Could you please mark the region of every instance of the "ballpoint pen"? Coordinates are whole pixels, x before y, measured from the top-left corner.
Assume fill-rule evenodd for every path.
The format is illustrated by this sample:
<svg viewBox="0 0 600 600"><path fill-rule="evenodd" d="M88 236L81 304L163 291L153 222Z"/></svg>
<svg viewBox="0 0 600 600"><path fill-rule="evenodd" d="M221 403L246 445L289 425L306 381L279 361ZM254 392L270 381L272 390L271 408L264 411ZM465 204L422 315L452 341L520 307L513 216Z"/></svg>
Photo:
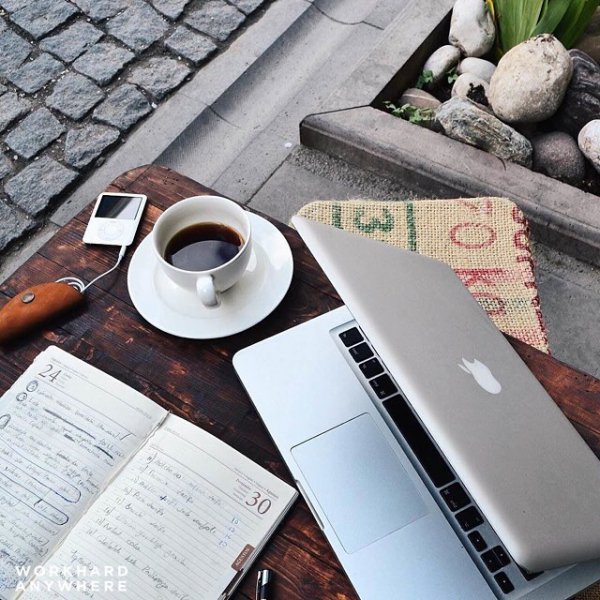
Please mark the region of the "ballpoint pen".
<svg viewBox="0 0 600 600"><path fill-rule="evenodd" d="M272 574L271 570L267 569L263 569L258 572L256 591L256 600L270 600L270 593Z"/></svg>

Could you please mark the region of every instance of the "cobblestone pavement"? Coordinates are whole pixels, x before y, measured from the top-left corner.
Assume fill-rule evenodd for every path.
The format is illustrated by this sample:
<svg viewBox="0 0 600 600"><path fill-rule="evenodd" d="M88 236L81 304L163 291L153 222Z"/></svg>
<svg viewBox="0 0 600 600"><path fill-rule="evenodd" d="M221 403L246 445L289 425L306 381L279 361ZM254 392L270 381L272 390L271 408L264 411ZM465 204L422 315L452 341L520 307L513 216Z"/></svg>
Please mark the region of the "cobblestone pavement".
<svg viewBox="0 0 600 600"><path fill-rule="evenodd" d="M72 187L92 169L101 164L116 145L126 141L128 132L148 115L172 92L226 46L232 35L271 0L0 0L0 253L29 231L38 227Z"/></svg>

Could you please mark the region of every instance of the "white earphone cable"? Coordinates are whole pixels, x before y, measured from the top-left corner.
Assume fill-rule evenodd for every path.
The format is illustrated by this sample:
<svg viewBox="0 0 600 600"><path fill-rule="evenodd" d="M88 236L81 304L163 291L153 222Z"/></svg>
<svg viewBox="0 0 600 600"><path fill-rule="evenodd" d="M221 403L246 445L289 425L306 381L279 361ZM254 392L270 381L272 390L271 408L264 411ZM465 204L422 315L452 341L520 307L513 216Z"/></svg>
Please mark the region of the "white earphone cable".
<svg viewBox="0 0 600 600"><path fill-rule="evenodd" d="M127 246L122 246L119 253L116 264L108 270L95 278L86 285L81 279L74 277L65 277L57 280L57 282L61 282L66 283L77 289L80 293L84 293L87 289L93 285L98 281L111 273L118 268L127 250Z"/></svg>

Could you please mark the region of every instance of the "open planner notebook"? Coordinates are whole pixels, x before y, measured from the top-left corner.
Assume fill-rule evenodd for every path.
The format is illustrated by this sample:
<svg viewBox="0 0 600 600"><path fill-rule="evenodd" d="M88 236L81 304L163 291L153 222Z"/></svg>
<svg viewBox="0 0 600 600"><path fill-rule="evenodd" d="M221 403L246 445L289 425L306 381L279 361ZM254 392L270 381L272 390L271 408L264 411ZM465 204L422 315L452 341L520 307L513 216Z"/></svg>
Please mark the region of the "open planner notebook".
<svg viewBox="0 0 600 600"><path fill-rule="evenodd" d="M32 600L130 598L136 600L214 600L228 596L298 495L291 487L210 434L168 412L138 392L54 346L44 351L0 400L0 598Z"/></svg>

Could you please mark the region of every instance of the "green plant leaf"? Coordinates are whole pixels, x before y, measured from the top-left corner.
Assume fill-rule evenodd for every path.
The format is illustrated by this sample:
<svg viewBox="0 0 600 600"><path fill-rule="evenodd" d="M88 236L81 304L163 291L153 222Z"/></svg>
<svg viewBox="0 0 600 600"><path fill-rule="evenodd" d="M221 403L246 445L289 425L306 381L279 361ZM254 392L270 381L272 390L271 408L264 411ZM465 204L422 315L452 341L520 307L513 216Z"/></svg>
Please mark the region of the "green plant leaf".
<svg viewBox="0 0 600 600"><path fill-rule="evenodd" d="M578 40L585 31L595 12L600 4L600 0L572 0L568 5L565 15L558 25L555 30L555 34L567 48L571 48Z"/></svg>
<svg viewBox="0 0 600 600"><path fill-rule="evenodd" d="M568 48L573 46L586 29L594 13L600 4L600 0L485 0L492 5L491 13L494 17L496 25L496 52L498 59L514 46L541 33L552 33Z"/></svg>
<svg viewBox="0 0 600 600"><path fill-rule="evenodd" d="M446 74L448 84L452 85L458 78L459 76L457 72L456 67L452 67Z"/></svg>
<svg viewBox="0 0 600 600"><path fill-rule="evenodd" d="M426 70L421 73L415 85L416 88L421 89L426 85L433 82L433 72L430 70Z"/></svg>
<svg viewBox="0 0 600 600"><path fill-rule="evenodd" d="M435 110L431 108L419 108L407 103L401 106L397 106L389 101L385 101L384 105L390 112L394 116L401 118L414 124L421 124L431 122L435 117Z"/></svg>
<svg viewBox="0 0 600 600"><path fill-rule="evenodd" d="M494 6L494 12L496 16L497 34L497 45L499 57L513 47L532 36L532 32L536 25L548 0L493 0Z"/></svg>
<svg viewBox="0 0 600 600"><path fill-rule="evenodd" d="M542 10L539 20L532 32L532 36L533 36L543 33L550 33L554 32L561 21L565 16L571 3L571 0L546 0L545 5Z"/></svg>

